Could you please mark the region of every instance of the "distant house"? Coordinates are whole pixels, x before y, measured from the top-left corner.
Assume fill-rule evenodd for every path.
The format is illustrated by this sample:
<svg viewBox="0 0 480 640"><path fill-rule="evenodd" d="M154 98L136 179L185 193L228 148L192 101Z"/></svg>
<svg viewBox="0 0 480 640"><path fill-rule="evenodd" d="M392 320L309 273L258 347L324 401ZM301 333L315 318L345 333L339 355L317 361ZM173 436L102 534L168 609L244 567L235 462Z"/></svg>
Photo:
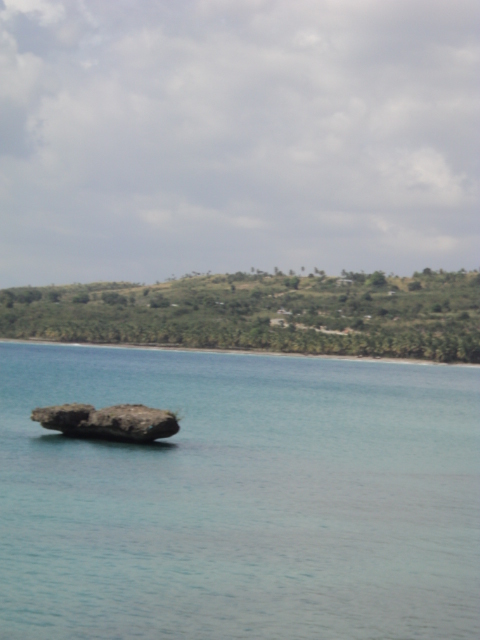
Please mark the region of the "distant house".
<svg viewBox="0 0 480 640"><path fill-rule="evenodd" d="M345 278L339 278L337 281L337 286L346 286L351 285L353 284L353 280Z"/></svg>
<svg viewBox="0 0 480 640"><path fill-rule="evenodd" d="M283 308L282 308L277 311L277 314L286 315L292 315L292 312L288 311Z"/></svg>
<svg viewBox="0 0 480 640"><path fill-rule="evenodd" d="M388 294L390 296L392 296L396 294L396 292L394 291L389 291Z"/></svg>

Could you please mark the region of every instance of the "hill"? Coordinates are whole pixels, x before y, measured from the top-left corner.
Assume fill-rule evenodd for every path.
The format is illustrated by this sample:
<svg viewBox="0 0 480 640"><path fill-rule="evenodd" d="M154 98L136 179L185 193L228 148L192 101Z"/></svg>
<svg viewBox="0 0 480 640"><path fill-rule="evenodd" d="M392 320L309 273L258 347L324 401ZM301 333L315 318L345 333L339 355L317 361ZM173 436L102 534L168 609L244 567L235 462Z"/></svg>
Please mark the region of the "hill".
<svg viewBox="0 0 480 640"><path fill-rule="evenodd" d="M342 272L342 277L330 277L320 271L304 276L260 272L213 275L189 274L179 279L148 285L138 283L114 282L41 287L21 287L0 290L0 338L48 340L52 341L150 345L229 349L258 349L275 352L427 359L442 362L480 363L480 274L475 271L443 272L427 269L410 277L386 276L382 271L371 274Z"/></svg>

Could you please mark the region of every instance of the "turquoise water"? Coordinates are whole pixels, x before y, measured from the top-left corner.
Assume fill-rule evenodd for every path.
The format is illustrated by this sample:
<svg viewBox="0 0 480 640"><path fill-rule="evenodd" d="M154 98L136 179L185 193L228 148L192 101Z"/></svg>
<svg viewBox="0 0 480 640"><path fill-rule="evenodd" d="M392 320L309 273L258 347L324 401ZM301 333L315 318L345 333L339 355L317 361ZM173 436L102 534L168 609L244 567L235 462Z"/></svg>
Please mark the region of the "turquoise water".
<svg viewBox="0 0 480 640"><path fill-rule="evenodd" d="M470 640L480 637L479 601L480 555L479 514L480 368L227 354L0 343L0 639L13 640L169 638L198 640L252 639ZM182 410L181 432L169 441L151 446L69 440L28 420L32 408L74 401L92 403L98 408L124 401Z"/></svg>

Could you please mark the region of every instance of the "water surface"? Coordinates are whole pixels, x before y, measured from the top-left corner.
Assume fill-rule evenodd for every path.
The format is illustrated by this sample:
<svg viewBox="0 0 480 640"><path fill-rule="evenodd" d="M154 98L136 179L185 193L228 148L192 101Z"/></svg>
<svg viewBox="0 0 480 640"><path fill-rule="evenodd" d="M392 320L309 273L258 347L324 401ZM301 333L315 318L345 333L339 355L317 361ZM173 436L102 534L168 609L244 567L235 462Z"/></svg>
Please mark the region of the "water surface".
<svg viewBox="0 0 480 640"><path fill-rule="evenodd" d="M479 601L479 368L229 354L0 343L0 638L7 640L124 639L182 638L191 640L262 639L454 640L480 638ZM151 446L69 440L28 420L33 407L74 401L94 404L97 408L126 401L179 410L185 415L178 436Z"/></svg>

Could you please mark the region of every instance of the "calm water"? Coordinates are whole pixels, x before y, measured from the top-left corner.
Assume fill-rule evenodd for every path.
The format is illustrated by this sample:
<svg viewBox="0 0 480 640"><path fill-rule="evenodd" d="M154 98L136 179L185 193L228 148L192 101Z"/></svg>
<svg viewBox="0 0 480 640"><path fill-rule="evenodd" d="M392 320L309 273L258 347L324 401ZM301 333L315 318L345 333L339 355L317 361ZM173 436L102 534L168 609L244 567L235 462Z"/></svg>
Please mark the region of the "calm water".
<svg viewBox="0 0 480 640"><path fill-rule="evenodd" d="M126 639L191 639L352 640L475 639L480 637L479 602L480 553L479 515L480 369L277 357L0 343L0 639L5 640ZM69 440L28 420L32 407L75 401L100 407L125 401L182 410L182 431L164 445L145 446Z"/></svg>

